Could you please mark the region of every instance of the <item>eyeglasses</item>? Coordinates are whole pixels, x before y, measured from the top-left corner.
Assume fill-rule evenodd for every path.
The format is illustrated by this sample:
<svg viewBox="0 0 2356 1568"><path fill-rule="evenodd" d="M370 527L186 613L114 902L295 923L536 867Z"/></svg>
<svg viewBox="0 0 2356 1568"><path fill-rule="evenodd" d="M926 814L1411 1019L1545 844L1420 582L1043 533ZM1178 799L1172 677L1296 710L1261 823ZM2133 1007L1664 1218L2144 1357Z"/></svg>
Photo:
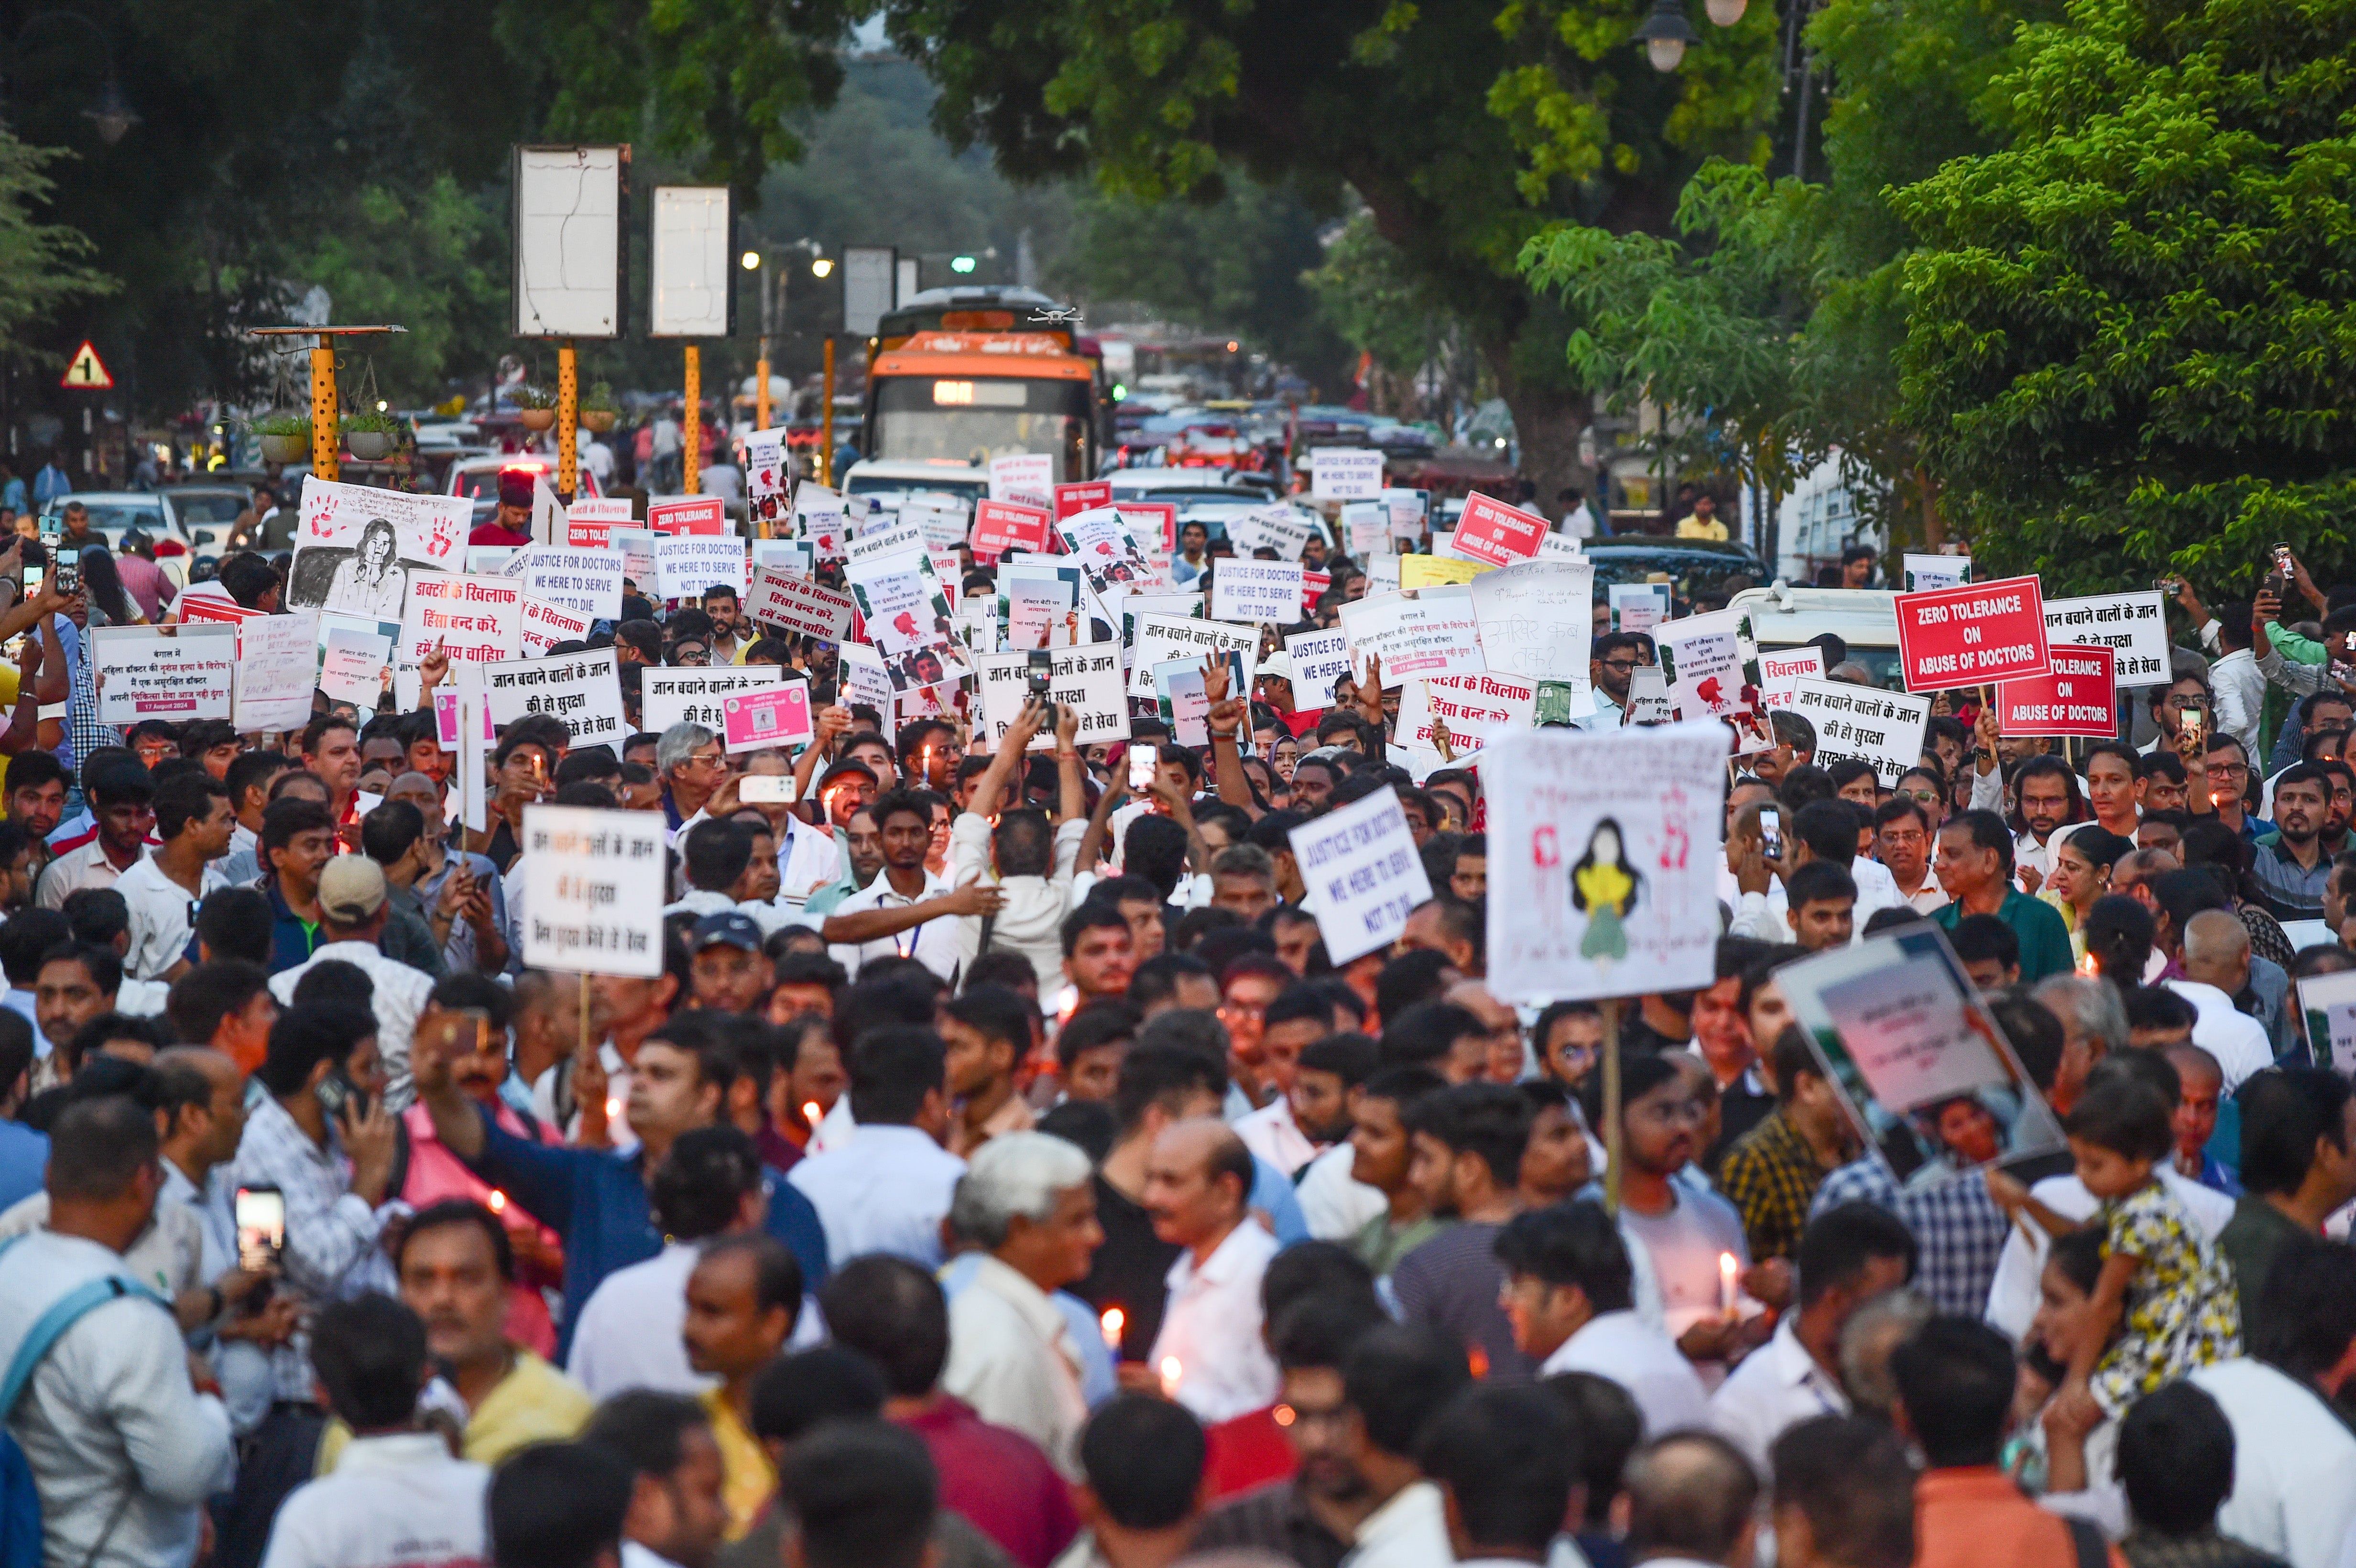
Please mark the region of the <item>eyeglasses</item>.
<svg viewBox="0 0 2356 1568"><path fill-rule="evenodd" d="M1602 662L1605 668L1622 674L1628 674L1640 666L1643 661L1632 659L1608 659Z"/></svg>
<svg viewBox="0 0 2356 1568"><path fill-rule="evenodd" d="M684 762L707 766L722 766L724 762L724 753L691 753Z"/></svg>
<svg viewBox="0 0 2356 1568"><path fill-rule="evenodd" d="M2230 778L2248 775L2249 768L2244 764L2233 763L2218 765L2205 765L2203 771L2209 778Z"/></svg>

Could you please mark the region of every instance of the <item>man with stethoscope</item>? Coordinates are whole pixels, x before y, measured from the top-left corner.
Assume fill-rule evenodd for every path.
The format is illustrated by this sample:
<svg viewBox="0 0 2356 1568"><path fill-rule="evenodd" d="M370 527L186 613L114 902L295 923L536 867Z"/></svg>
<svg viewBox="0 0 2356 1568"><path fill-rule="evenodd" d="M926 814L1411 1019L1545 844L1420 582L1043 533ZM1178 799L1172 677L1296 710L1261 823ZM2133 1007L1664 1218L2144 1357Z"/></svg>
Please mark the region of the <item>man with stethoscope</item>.
<svg viewBox="0 0 2356 1568"><path fill-rule="evenodd" d="M933 824L927 805L910 791L894 791L876 800L870 809L884 844L884 869L866 888L844 899L825 920L820 929L833 956L855 980L863 965L895 957L914 957L954 985L959 953L958 917L995 913L1002 897L994 887L980 883L954 889L926 867Z"/></svg>

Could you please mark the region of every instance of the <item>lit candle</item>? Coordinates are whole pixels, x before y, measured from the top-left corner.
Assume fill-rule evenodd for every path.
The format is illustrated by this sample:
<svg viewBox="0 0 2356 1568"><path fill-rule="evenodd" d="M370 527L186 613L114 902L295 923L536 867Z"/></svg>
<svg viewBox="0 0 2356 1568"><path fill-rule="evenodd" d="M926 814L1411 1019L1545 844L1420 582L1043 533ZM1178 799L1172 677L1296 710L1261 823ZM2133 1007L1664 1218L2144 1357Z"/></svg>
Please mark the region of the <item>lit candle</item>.
<svg viewBox="0 0 2356 1568"><path fill-rule="evenodd" d="M618 1119L622 1116L624 1110L624 1103L620 1098L609 1096L605 1103L605 1113L609 1121Z"/></svg>
<svg viewBox="0 0 2356 1568"><path fill-rule="evenodd" d="M507 1197L502 1190L493 1189L489 1195L488 1207L496 1214L503 1214L508 1202Z"/></svg>
<svg viewBox="0 0 2356 1568"><path fill-rule="evenodd" d="M1125 1324L1125 1313L1118 1307L1108 1307L1100 1316L1100 1331L1107 1349L1118 1352Z"/></svg>
<svg viewBox="0 0 2356 1568"><path fill-rule="evenodd" d="M1738 1261L1731 1253L1722 1253L1719 1261L1720 1306L1722 1314L1730 1318L1736 1313L1738 1295Z"/></svg>
<svg viewBox="0 0 2356 1568"><path fill-rule="evenodd" d="M1166 1398L1174 1399L1183 1377L1183 1369L1180 1360L1174 1356L1163 1358L1159 1368L1162 1392Z"/></svg>
<svg viewBox="0 0 2356 1568"><path fill-rule="evenodd" d="M807 1125L814 1133L821 1122L823 1114L817 1101L805 1102L801 1108Z"/></svg>
<svg viewBox="0 0 2356 1568"><path fill-rule="evenodd" d="M2100 970L2094 955L2091 952L2081 960L2077 966L2078 973L2083 976L2091 978L2099 977Z"/></svg>

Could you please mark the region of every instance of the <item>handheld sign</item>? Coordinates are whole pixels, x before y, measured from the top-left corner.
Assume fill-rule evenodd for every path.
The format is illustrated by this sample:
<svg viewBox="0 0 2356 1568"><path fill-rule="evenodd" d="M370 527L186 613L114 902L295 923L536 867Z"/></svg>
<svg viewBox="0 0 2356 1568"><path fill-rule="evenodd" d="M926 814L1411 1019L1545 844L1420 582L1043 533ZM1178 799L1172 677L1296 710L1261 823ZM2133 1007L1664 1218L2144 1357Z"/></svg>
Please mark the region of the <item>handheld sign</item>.
<svg viewBox="0 0 2356 1568"><path fill-rule="evenodd" d="M664 820L653 813L533 805L525 808L523 961L529 967L651 978L663 973Z"/></svg>
<svg viewBox="0 0 2356 1568"><path fill-rule="evenodd" d="M1316 894L1315 912L1320 933L1333 964L1343 964L1396 941L1413 909L1432 898L1431 887L1394 788L1387 787L1290 831L1289 840L1304 881Z"/></svg>
<svg viewBox="0 0 2356 1568"><path fill-rule="evenodd" d="M1382 497L1384 453L1378 449L1331 447L1313 449L1310 453L1312 500L1374 500Z"/></svg>
<svg viewBox="0 0 2356 1568"><path fill-rule="evenodd" d="M2115 679L2115 652L2108 647L2062 644L2051 646L2051 668L2045 674L1998 683L1997 700L2000 732L2005 737L2074 737L2109 740L2117 734L2116 690Z"/></svg>
<svg viewBox="0 0 2356 1568"><path fill-rule="evenodd" d="M2117 687L2124 689L2168 684L2171 665L2162 594L2147 591L2045 601L2044 616L2051 642L2109 646L2118 653L2114 677Z"/></svg>
<svg viewBox="0 0 2356 1568"><path fill-rule="evenodd" d="M992 499L980 501L976 507L970 542L976 557L995 558L1012 550L1038 551L1045 550L1051 518L1045 510L1016 502Z"/></svg>
<svg viewBox="0 0 2356 1568"><path fill-rule="evenodd" d="M1468 496L1451 545L1458 557L1502 567L1534 557L1552 527L1546 518L1476 492Z"/></svg>
<svg viewBox="0 0 2356 1568"><path fill-rule="evenodd" d="M799 747L809 743L814 733L808 680L795 679L773 688L727 696L723 700L724 750L730 754L776 747Z"/></svg>
<svg viewBox="0 0 2356 1568"><path fill-rule="evenodd" d="M2040 581L2034 575L1896 596L1894 602L1901 671L1906 690L1929 692L2044 674L2051 663Z"/></svg>

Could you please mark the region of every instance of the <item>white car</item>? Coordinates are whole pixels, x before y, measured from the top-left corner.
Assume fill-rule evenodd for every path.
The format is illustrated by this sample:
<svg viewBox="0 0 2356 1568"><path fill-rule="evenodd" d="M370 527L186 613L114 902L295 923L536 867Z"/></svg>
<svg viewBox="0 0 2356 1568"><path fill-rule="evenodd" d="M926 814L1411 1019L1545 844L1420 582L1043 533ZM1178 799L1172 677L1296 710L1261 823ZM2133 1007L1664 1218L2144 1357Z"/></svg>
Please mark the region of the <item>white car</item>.
<svg viewBox="0 0 2356 1568"><path fill-rule="evenodd" d="M547 478L553 489L556 463L553 456L522 452L466 459L452 464L444 494L466 496L477 502L498 503L500 473L511 469L524 470ZM593 497L603 496L595 476L584 466L578 468L579 495Z"/></svg>
<svg viewBox="0 0 2356 1568"><path fill-rule="evenodd" d="M1762 648L1786 649L1802 645L1821 634L1835 634L1847 645L1848 659L1864 667L1872 675L1875 686L1901 690L1893 591L1830 589L1781 584L1741 591L1730 602L1729 609L1749 611L1754 642Z"/></svg>
<svg viewBox="0 0 2356 1568"><path fill-rule="evenodd" d="M897 512L912 496L942 495L969 507L990 496L988 469L955 461L895 460L862 460L844 472L840 489L844 496L861 495L880 509Z"/></svg>

